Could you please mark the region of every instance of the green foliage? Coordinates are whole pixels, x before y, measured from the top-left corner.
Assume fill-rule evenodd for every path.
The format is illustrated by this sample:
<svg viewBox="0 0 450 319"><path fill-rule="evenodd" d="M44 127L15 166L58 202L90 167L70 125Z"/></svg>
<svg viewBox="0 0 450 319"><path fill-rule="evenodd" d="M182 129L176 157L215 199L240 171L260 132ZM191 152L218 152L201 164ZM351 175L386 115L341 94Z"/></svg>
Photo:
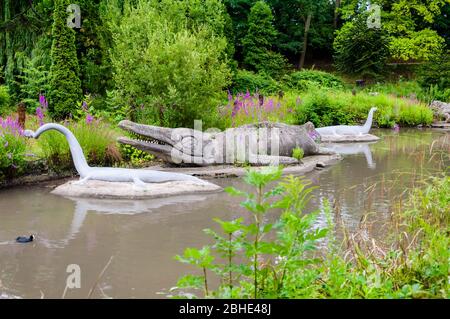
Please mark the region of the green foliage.
<svg viewBox="0 0 450 319"><path fill-rule="evenodd" d="M27 59L27 60L24 66L21 70L23 74L17 77L21 80L20 89L20 97L21 101L25 102L27 109L30 113L34 113L34 112L39 105L38 99L39 95L44 94L48 91L49 87L48 80L48 72L45 66L34 66L33 60Z"/></svg>
<svg viewBox="0 0 450 319"><path fill-rule="evenodd" d="M70 2L69 0L55 0L54 19L52 33L53 40L51 54L52 64L50 70L49 108L53 118L58 119L62 119L68 117L76 108L77 103L81 97L81 82L79 78L79 67L75 43L75 31L67 26L67 16L66 9Z"/></svg>
<svg viewBox="0 0 450 319"><path fill-rule="evenodd" d="M249 213L250 221L245 224L243 216L230 221L215 220L219 225L220 232L208 228L204 231L214 239L213 244L200 249L188 248L177 260L200 269L202 274L183 276L171 291L171 296L194 298L200 290L206 298L408 298L448 298L450 291L448 281L450 250L450 239L448 235L450 196L450 177L430 179L425 186L412 192L407 203L393 212L391 224L387 228L391 238L384 243L380 243L370 236L369 226L362 222L357 232L349 234L344 225L345 245L336 243L335 226L330 205L326 201L323 212L327 227L317 227L317 212L306 213L312 189L309 182L297 177L290 176L267 192L263 188L281 178L280 168L269 167L259 171L248 171L244 181L254 187L254 192L246 192L232 188L225 189L231 195L246 198L241 204ZM281 213L274 223L268 223L266 216L271 209L282 209ZM211 272L221 280L216 290L211 289Z"/></svg>
<svg viewBox="0 0 450 319"><path fill-rule="evenodd" d="M202 119L208 124L219 102L218 101L222 88L228 84L229 70L224 54L227 45L225 37L219 31L223 15L221 11L217 11L219 4L217 0L209 0L211 10L200 15L195 12L204 10L202 3L195 1L177 2L165 0L161 2L153 1L149 2L139 1L136 7L127 6L118 26L113 29L114 46L112 52L112 59L116 89L111 95L113 104L120 107L126 105L129 110L131 119L146 123L175 127L182 126L192 127L194 119ZM187 13L193 13L187 19Z"/></svg>
<svg viewBox="0 0 450 319"><path fill-rule="evenodd" d="M26 161L25 159L26 145L25 139L21 136L15 134L11 134L4 132L0 134L0 180L4 178L11 179L19 174L23 171Z"/></svg>
<svg viewBox="0 0 450 319"><path fill-rule="evenodd" d="M280 54L272 51L273 44L277 36L277 32L273 25L274 18L270 6L263 1L257 1L251 10L248 19L248 30L246 36L242 41L243 45L244 65L251 70L259 72L264 72L273 77L281 77L285 71L286 65L285 58Z"/></svg>
<svg viewBox="0 0 450 319"><path fill-rule="evenodd" d="M292 153L292 157L300 161L304 156L304 150L302 148L298 147L297 147L293 149Z"/></svg>
<svg viewBox="0 0 450 319"><path fill-rule="evenodd" d="M389 48L390 54L393 59L407 61L415 60L422 61L427 61L441 54L445 40L438 35L436 31L428 29L425 29L417 32L410 32L406 37L392 37L389 44Z"/></svg>
<svg viewBox="0 0 450 319"><path fill-rule="evenodd" d="M450 89L450 53L447 53L435 58L421 66L418 71L418 82L424 89L428 89L432 86L436 87L436 89L444 91Z"/></svg>
<svg viewBox="0 0 450 319"><path fill-rule="evenodd" d="M145 165L146 163L151 162L154 158L154 156L144 151L140 150L137 149L132 146L123 144L119 144L121 155L122 153L122 159L125 161L130 162L133 167L141 167Z"/></svg>
<svg viewBox="0 0 450 319"><path fill-rule="evenodd" d="M263 94L274 94L279 92L282 88L281 84L273 79L265 73L255 73L251 71L243 70L238 70L233 78L232 93L237 94L237 93L246 92L254 93L259 92Z"/></svg>
<svg viewBox="0 0 450 319"><path fill-rule="evenodd" d="M96 121L89 124L84 120L77 122L67 122L66 127L72 131L82 148L87 160L90 165L109 166L120 163L121 156L116 144L117 133L106 124L100 121ZM58 132L50 131L42 135L38 141L38 145L41 149L42 155L47 161L48 167L56 172L73 169L73 164L69 147L67 142L65 136Z"/></svg>
<svg viewBox="0 0 450 319"><path fill-rule="evenodd" d="M334 55L335 65L338 70L345 73L359 75L366 77L376 77L384 72L387 59L389 55L388 45L389 41L387 34L384 28L376 29L367 27L367 14L360 14L354 19L345 23L340 30L336 31L336 36L334 42Z"/></svg>
<svg viewBox="0 0 450 319"><path fill-rule="evenodd" d="M10 105L10 97L8 87L4 85L0 85L0 114L4 113Z"/></svg>
<svg viewBox="0 0 450 319"><path fill-rule="evenodd" d="M275 44L278 50L293 60L297 61L303 47L305 21L307 20L308 13L311 13L312 19L308 35L308 52L312 52L313 56L326 53L327 54L332 53L332 46L334 35L333 21L334 15L334 2L326 0L267 0L268 4L272 7L275 18L274 24L278 32L278 36L275 40Z"/></svg>
<svg viewBox="0 0 450 319"><path fill-rule="evenodd" d="M370 107L377 107L378 109L374 116L374 122L381 127L391 127L396 123L402 126L407 126L428 125L432 123L433 119L432 111L428 108L426 104L420 102L415 99L405 98L399 98L391 95L381 94L374 95L370 93L360 92L354 95L350 91L316 90L312 89L302 96L301 104L296 105L296 111L297 123L302 124L308 121L313 122L315 126L345 125L346 124L351 125L365 122Z"/></svg>
<svg viewBox="0 0 450 319"><path fill-rule="evenodd" d="M344 82L338 77L330 73L321 71L311 70L301 70L303 71L294 72L290 74L283 77L283 82L288 88L297 90L302 91L306 90L310 87L336 88L344 88Z"/></svg>

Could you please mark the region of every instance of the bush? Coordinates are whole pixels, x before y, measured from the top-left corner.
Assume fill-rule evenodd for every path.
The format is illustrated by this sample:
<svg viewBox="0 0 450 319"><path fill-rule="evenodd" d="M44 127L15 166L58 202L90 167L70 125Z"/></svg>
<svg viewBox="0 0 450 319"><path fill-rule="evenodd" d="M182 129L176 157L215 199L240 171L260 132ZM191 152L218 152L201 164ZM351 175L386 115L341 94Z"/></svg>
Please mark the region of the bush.
<svg viewBox="0 0 450 319"><path fill-rule="evenodd" d="M389 39L386 32L383 28L379 29L371 28L367 28L367 14L359 14L355 19L346 23L337 31L333 46L334 48L334 59L336 68L343 73L359 75L366 77L377 77L385 71L386 62L389 55L388 45Z"/></svg>
<svg viewBox="0 0 450 319"><path fill-rule="evenodd" d="M243 92L249 92L252 94L259 92L266 95L278 93L283 87L276 81L266 74L262 73L255 73L251 71L243 70L238 70L234 76L233 80L232 91L233 94L237 94Z"/></svg>
<svg viewBox="0 0 450 319"><path fill-rule="evenodd" d="M111 166L121 162L121 155L116 143L117 133L106 124L97 120L91 122L82 120L78 122L66 122L66 127L73 132L81 146L88 162L90 165L105 166ZM65 137L61 133L54 131L50 131L43 134L38 140L38 144L42 151L42 155L47 161L49 168L57 172L67 170L71 170L74 168L69 147Z"/></svg>
<svg viewBox="0 0 450 319"><path fill-rule="evenodd" d="M26 142L23 136L23 132L18 123L10 117L4 119L0 117L0 179L4 178L11 179L21 173L25 164L25 160Z"/></svg>
<svg viewBox="0 0 450 319"><path fill-rule="evenodd" d="M303 71L294 72L290 74L283 77L283 82L288 88L302 91L306 90L311 86L315 87L334 88L344 88L344 82L338 77L330 73L325 72L321 71L311 70L301 70Z"/></svg>
<svg viewBox="0 0 450 319"><path fill-rule="evenodd" d="M403 126L430 125L433 120L433 113L424 103L407 98L398 98L394 96L385 94L371 95L365 92L360 92L354 95L349 91L336 91L323 89L321 90L310 90L306 95L302 96L301 103L296 106L296 122L302 124L308 121L312 121L317 127L335 125L350 125L359 124L364 122L371 107L377 107L378 109L374 116L374 121L381 127L391 127L396 123Z"/></svg>
<svg viewBox="0 0 450 319"><path fill-rule="evenodd" d="M10 104L10 97L9 93L8 88L7 86L0 85L0 114L1 114L6 111Z"/></svg>
<svg viewBox="0 0 450 319"><path fill-rule="evenodd" d="M221 119L224 124L225 122L225 127L237 127L246 124L252 124L264 121L281 122L289 122L290 120L289 116L293 113L293 107L288 107L292 104L283 98L277 97L263 97L257 93L252 95L247 90L247 93L238 93L236 96L228 95L228 104L221 112L222 117Z"/></svg>
<svg viewBox="0 0 450 319"><path fill-rule="evenodd" d="M304 150L302 148L298 147L297 147L293 149L292 153L292 157L300 161L304 156Z"/></svg>
<svg viewBox="0 0 450 319"><path fill-rule="evenodd" d="M131 119L140 122L172 127L193 127L194 120L201 119L208 125L220 104L220 98L223 88L228 85L230 73L225 55L227 44L225 36L218 30L223 17L223 12L217 9L223 6L216 0L209 0L209 4L216 4L204 8L198 1L177 1L166 0L153 2L139 1L136 7L126 6L124 15L118 26L113 28L114 45L111 58L115 70L114 75L116 90L110 95L117 106L128 106ZM201 10L209 8L205 15L195 15L196 9Z"/></svg>
<svg viewBox="0 0 450 319"><path fill-rule="evenodd" d="M418 72L418 81L421 86L430 94L431 94L431 98L439 99L443 99L450 100L450 51L448 53L435 58L419 67Z"/></svg>
<svg viewBox="0 0 450 319"><path fill-rule="evenodd" d="M415 32L409 32L407 36L401 37L392 37L389 46L390 55L394 59L405 61L427 61L441 54L445 41L435 30L425 29Z"/></svg>

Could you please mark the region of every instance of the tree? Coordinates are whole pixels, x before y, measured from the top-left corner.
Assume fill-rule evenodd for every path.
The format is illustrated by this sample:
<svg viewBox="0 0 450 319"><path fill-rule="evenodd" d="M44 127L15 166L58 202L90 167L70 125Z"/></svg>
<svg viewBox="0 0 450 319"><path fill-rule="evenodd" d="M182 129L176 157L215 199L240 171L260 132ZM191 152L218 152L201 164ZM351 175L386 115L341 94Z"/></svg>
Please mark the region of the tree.
<svg viewBox="0 0 450 319"><path fill-rule="evenodd" d="M307 51L303 49L305 41L305 35L307 35L307 46L308 52L315 56L328 57L332 51L332 47L334 30L333 26L334 14L334 4L328 0L267 0L268 4L273 8L275 18L274 23L275 27L278 31L278 35L275 41L275 46L279 52L286 56L292 63L296 64L299 62L301 53ZM309 15L311 24L308 32L305 32Z"/></svg>
<svg viewBox="0 0 450 319"><path fill-rule="evenodd" d="M126 5L123 16L111 26L114 43L111 53L116 89L111 93L110 103L120 108L127 107L131 118L143 123L173 127L192 127L197 119L205 120L205 126L209 126L220 102L220 95L229 82L230 74L226 57L227 44L224 32L223 8L219 0L199 0L176 1L171 0L149 1L141 0L136 6Z"/></svg>
<svg viewBox="0 0 450 319"><path fill-rule="evenodd" d="M375 77L383 73L389 53L388 47L389 41L387 33L382 27L379 29L367 27L368 14L360 14L351 21L346 22L337 33L334 42L334 59L336 68L342 72L370 77Z"/></svg>
<svg viewBox="0 0 450 319"><path fill-rule="evenodd" d="M450 0L343 0L341 7L341 17L345 20L350 21L357 15L366 11L369 5L380 5L383 29L389 34L389 42L390 58L394 60L403 61L427 61L436 57L440 56L444 48L444 40L441 35L445 35L449 33L440 29L448 19L445 15Z"/></svg>
<svg viewBox="0 0 450 319"><path fill-rule="evenodd" d="M264 72L275 77L281 76L286 64L284 57L280 54L271 50L278 34L273 24L274 18L270 7L263 1L257 1L251 10L248 19L248 29L247 34L243 40L243 44L244 64L248 69L260 72Z"/></svg>
<svg viewBox="0 0 450 319"><path fill-rule="evenodd" d="M81 82L78 75L79 71L79 67L75 43L75 31L71 28L67 26L67 14L66 10L71 0L55 0L54 15L54 19L52 31L52 43L51 56L52 64L50 70L49 107L51 113L53 118L58 119L66 118L74 111L81 96Z"/></svg>

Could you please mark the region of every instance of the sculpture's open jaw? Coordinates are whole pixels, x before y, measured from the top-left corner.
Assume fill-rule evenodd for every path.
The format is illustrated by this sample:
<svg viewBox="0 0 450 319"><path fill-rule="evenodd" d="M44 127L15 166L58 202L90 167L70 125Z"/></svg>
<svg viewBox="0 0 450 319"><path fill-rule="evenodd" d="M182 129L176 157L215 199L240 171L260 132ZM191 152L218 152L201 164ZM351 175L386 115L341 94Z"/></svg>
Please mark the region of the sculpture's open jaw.
<svg viewBox="0 0 450 319"><path fill-rule="evenodd" d="M119 137L118 142L122 144L130 145L138 149L149 152L157 156L170 156L174 143L171 139L172 129L134 123L126 120L119 123L120 128L130 133L131 137Z"/></svg>

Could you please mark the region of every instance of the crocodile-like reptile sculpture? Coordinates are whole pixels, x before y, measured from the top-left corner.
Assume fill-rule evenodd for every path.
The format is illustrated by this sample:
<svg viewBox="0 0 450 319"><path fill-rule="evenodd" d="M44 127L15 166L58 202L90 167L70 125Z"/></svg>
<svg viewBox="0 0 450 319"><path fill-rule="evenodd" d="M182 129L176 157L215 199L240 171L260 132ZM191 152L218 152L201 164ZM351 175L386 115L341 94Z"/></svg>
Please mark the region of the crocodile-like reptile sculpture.
<svg viewBox="0 0 450 319"><path fill-rule="evenodd" d="M334 154L333 152L320 148L311 137L315 134L313 124L309 122L303 125L290 125L278 123L264 122L227 129L222 132L202 132L198 130L183 128L174 129L148 125L139 124L126 120L119 123L120 128L130 133L134 138L122 137L117 140L123 144L130 145L136 148L154 155L167 163L201 166L241 163L247 163L251 165L284 165L297 164L301 161L292 157L294 148L302 148L305 156L325 154Z"/></svg>
<svg viewBox="0 0 450 319"><path fill-rule="evenodd" d="M42 125L36 132L27 129L23 134L27 137L37 139L43 133L50 130L55 130L63 134L66 138L69 144L70 150L75 167L80 176L80 181L75 183L82 184L89 180L96 180L110 182L134 182L136 186L144 187L146 183L159 183L171 181L192 181L201 184L207 183L196 177L185 174L158 171L143 169L110 168L108 167L90 167L86 160L81 147L76 138L70 130L59 124L50 123Z"/></svg>

